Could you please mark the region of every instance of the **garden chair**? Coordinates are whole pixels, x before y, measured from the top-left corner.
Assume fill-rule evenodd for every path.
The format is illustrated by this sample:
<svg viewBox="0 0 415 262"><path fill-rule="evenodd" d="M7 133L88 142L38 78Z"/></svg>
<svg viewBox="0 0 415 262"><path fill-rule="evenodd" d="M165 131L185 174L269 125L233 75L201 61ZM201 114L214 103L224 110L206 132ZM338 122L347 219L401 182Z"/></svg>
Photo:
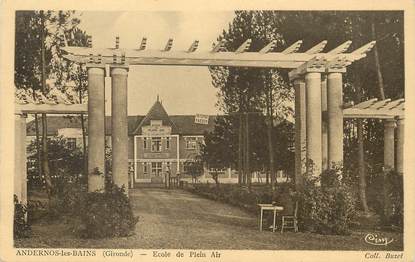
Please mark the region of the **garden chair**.
<svg viewBox="0 0 415 262"><path fill-rule="evenodd" d="M295 202L294 213L293 211L292 215L282 215L281 229L281 233L283 233L284 229L294 229L294 232L298 232L298 222L297 217L298 205L298 201Z"/></svg>

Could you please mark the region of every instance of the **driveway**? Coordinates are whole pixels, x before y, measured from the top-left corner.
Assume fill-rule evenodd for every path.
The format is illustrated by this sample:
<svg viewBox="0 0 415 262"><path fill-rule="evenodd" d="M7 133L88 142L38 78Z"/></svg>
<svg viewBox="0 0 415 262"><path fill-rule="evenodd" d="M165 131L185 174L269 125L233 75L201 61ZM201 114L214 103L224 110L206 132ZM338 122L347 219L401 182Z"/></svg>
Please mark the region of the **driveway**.
<svg viewBox="0 0 415 262"><path fill-rule="evenodd" d="M47 222L38 223L32 226L33 234L31 238L16 241L16 247L109 248L148 249L228 249L285 250L289 249L320 250L402 250L402 234L387 232L380 232L381 235L395 238L393 242L387 247L369 245L363 240L367 233L377 233L364 231L354 232L349 236L330 236L308 233L278 232L272 233L270 230L259 232L255 214L251 214L232 206L200 197L185 191L150 188L131 189L130 192L134 213L140 217L133 236L120 238L98 239L80 239L73 235L66 225L58 221L53 223Z"/></svg>

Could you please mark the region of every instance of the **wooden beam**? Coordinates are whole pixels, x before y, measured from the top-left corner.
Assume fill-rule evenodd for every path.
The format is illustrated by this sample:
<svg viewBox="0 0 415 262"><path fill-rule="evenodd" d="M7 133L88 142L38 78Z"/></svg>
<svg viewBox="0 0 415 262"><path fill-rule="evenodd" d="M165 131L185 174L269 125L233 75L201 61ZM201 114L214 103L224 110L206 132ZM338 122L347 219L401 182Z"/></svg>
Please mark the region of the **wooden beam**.
<svg viewBox="0 0 415 262"><path fill-rule="evenodd" d="M404 99L400 99L392 101L391 101L387 103L386 102L383 106L379 107L383 110L390 110L394 108L400 104L404 102Z"/></svg>
<svg viewBox="0 0 415 262"><path fill-rule="evenodd" d="M325 72L327 61L326 57L316 56L314 58L304 63L300 66L293 70L289 72L289 76L290 80L293 80L302 75L309 72Z"/></svg>
<svg viewBox="0 0 415 262"><path fill-rule="evenodd" d="M382 108L383 106L391 101L391 99L384 99L386 100L382 100L375 103L367 108L368 109L377 109L375 110Z"/></svg>
<svg viewBox="0 0 415 262"><path fill-rule="evenodd" d="M199 40L195 40L189 48L188 51L189 53L194 52L197 50L199 42Z"/></svg>
<svg viewBox="0 0 415 262"><path fill-rule="evenodd" d="M302 40L299 40L293 44L281 52L281 53L286 54L294 53L298 51L301 46L303 42Z"/></svg>
<svg viewBox="0 0 415 262"><path fill-rule="evenodd" d="M325 40L323 41L306 51L304 52L311 55L314 54L319 53L323 50L327 43L327 40Z"/></svg>
<svg viewBox="0 0 415 262"><path fill-rule="evenodd" d="M166 45L162 51L165 51L166 52L171 50L173 43L173 39L171 38L167 41Z"/></svg>
<svg viewBox="0 0 415 262"><path fill-rule="evenodd" d="M277 42L277 40L272 40L272 41L260 50L259 53L264 54L265 54L272 51L276 46Z"/></svg>
<svg viewBox="0 0 415 262"><path fill-rule="evenodd" d="M139 49L140 50L145 50L147 43L147 38L145 37L143 37L140 44Z"/></svg>
<svg viewBox="0 0 415 262"><path fill-rule="evenodd" d="M268 46L267 49L263 48L262 52L248 52L238 53L225 51L220 53L223 48L222 44L225 41L221 41L219 45L216 45L212 51L187 52L187 50L180 51L172 50L168 52L157 50L150 50L124 49L125 53L126 64L133 65L178 65L201 66L226 66L249 67L268 67L294 69L299 67L311 60L316 56L323 58L327 61L335 59L338 55L322 53L312 55L305 53L296 53L284 54L280 52L269 52L272 46ZM90 53L94 56L97 54L102 54L102 63L96 66L108 64L112 64L112 57L114 50L113 48L101 48L73 47L63 47L64 55L65 59L79 63L90 63L90 66L94 66L95 61L89 62ZM359 54L344 53L342 56L346 61L355 61L363 57Z"/></svg>
<svg viewBox="0 0 415 262"><path fill-rule="evenodd" d="M353 51L352 54L358 55L362 55L366 56L366 52L367 53L373 48L376 43L376 41L371 41L371 42Z"/></svg>
<svg viewBox="0 0 415 262"><path fill-rule="evenodd" d="M241 53L248 51L250 47L252 40L250 39L248 39L234 52L238 54Z"/></svg>
<svg viewBox="0 0 415 262"><path fill-rule="evenodd" d="M326 65L327 72L346 72L346 67L352 63L352 61L348 60L348 58L346 56L342 55L340 56L338 56L328 62Z"/></svg>
<svg viewBox="0 0 415 262"><path fill-rule="evenodd" d="M225 38L224 40L223 38L221 41L214 46L211 52L213 53L217 53L218 52L223 51L224 47L224 45L226 42Z"/></svg>
<svg viewBox="0 0 415 262"><path fill-rule="evenodd" d="M349 41L344 42L344 43L337 47L327 53L328 54L337 54L344 53L349 48L352 43L353 42L349 40Z"/></svg>
<svg viewBox="0 0 415 262"><path fill-rule="evenodd" d="M355 109L363 109L368 107L373 104L378 100L377 98L373 98L373 99L368 100L360 103L352 107Z"/></svg>
<svg viewBox="0 0 415 262"><path fill-rule="evenodd" d="M115 43L115 49L119 49L119 43L120 41L119 36L116 36Z"/></svg>
<svg viewBox="0 0 415 262"><path fill-rule="evenodd" d="M23 105L19 104L15 104L15 114L26 114L35 113L58 114L71 114L88 113L87 104L70 104L72 105L57 104L53 105L49 104L27 104Z"/></svg>

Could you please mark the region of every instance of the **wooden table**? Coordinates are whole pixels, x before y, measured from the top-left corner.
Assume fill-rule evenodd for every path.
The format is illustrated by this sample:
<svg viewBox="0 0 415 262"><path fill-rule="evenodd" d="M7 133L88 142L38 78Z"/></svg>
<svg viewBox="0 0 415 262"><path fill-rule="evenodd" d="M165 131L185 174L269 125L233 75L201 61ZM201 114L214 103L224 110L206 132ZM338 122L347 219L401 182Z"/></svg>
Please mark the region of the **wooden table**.
<svg viewBox="0 0 415 262"><path fill-rule="evenodd" d="M276 226L276 218L277 212L284 210L282 206L277 206L270 204L258 204L258 205L260 208L260 224L259 222L260 231L262 231L263 213L265 210L273 211L273 232L275 232Z"/></svg>

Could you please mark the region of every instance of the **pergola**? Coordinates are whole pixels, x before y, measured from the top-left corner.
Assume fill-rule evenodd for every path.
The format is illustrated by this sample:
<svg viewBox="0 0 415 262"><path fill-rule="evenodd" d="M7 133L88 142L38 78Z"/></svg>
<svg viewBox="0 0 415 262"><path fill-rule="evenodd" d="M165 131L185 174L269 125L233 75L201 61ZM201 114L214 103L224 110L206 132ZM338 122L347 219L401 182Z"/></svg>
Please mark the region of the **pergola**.
<svg viewBox="0 0 415 262"><path fill-rule="evenodd" d="M350 64L365 57L375 44L373 41L351 52L345 53L351 44L350 40L327 52L322 52L328 41L323 41L303 52L298 52L302 43L301 39L282 51L276 51L276 41L271 42L260 50L255 52L249 51L251 40L246 40L236 51L227 51L224 47L225 42L221 41L209 51L197 51L199 42L195 40L187 50L172 50L173 39L169 39L161 50L146 50L147 39L143 38L136 49L126 49L120 48L118 36L114 48L70 47L64 47L65 58L76 63L86 64L88 72L88 176L88 191L102 190L104 186L104 176L95 174L96 167L101 173L105 173L105 141L104 122L105 118L104 79L107 65L112 79L112 140L113 160L112 173L114 182L118 185L128 185L128 166L127 95L127 80L129 66L138 65L199 66L215 66L281 68L292 69L288 75L294 83L295 93L295 155L296 183L300 186L302 174L306 171L306 163L313 163L314 175L319 175L323 168L327 168L329 163L341 163L343 159L343 118L342 75ZM30 112L38 112L39 104L30 110L20 109L19 117ZM55 112L68 112L70 105L55 106ZM24 129L23 125L25 121L17 119L16 129ZM24 147L19 143L17 153L23 155ZM25 174L22 169L18 175L18 182ZM327 118L324 122L321 114L327 110Z"/></svg>
<svg viewBox="0 0 415 262"><path fill-rule="evenodd" d="M384 168L388 170L395 169L398 173L403 174L404 164L404 139L405 99L399 99L392 101L389 99L379 101L375 98L358 104L344 110L343 113L345 118L359 118L370 119L368 118L382 119L384 124ZM397 129L396 136L396 151L395 148L395 128ZM395 150L396 152L396 166L395 163Z"/></svg>

